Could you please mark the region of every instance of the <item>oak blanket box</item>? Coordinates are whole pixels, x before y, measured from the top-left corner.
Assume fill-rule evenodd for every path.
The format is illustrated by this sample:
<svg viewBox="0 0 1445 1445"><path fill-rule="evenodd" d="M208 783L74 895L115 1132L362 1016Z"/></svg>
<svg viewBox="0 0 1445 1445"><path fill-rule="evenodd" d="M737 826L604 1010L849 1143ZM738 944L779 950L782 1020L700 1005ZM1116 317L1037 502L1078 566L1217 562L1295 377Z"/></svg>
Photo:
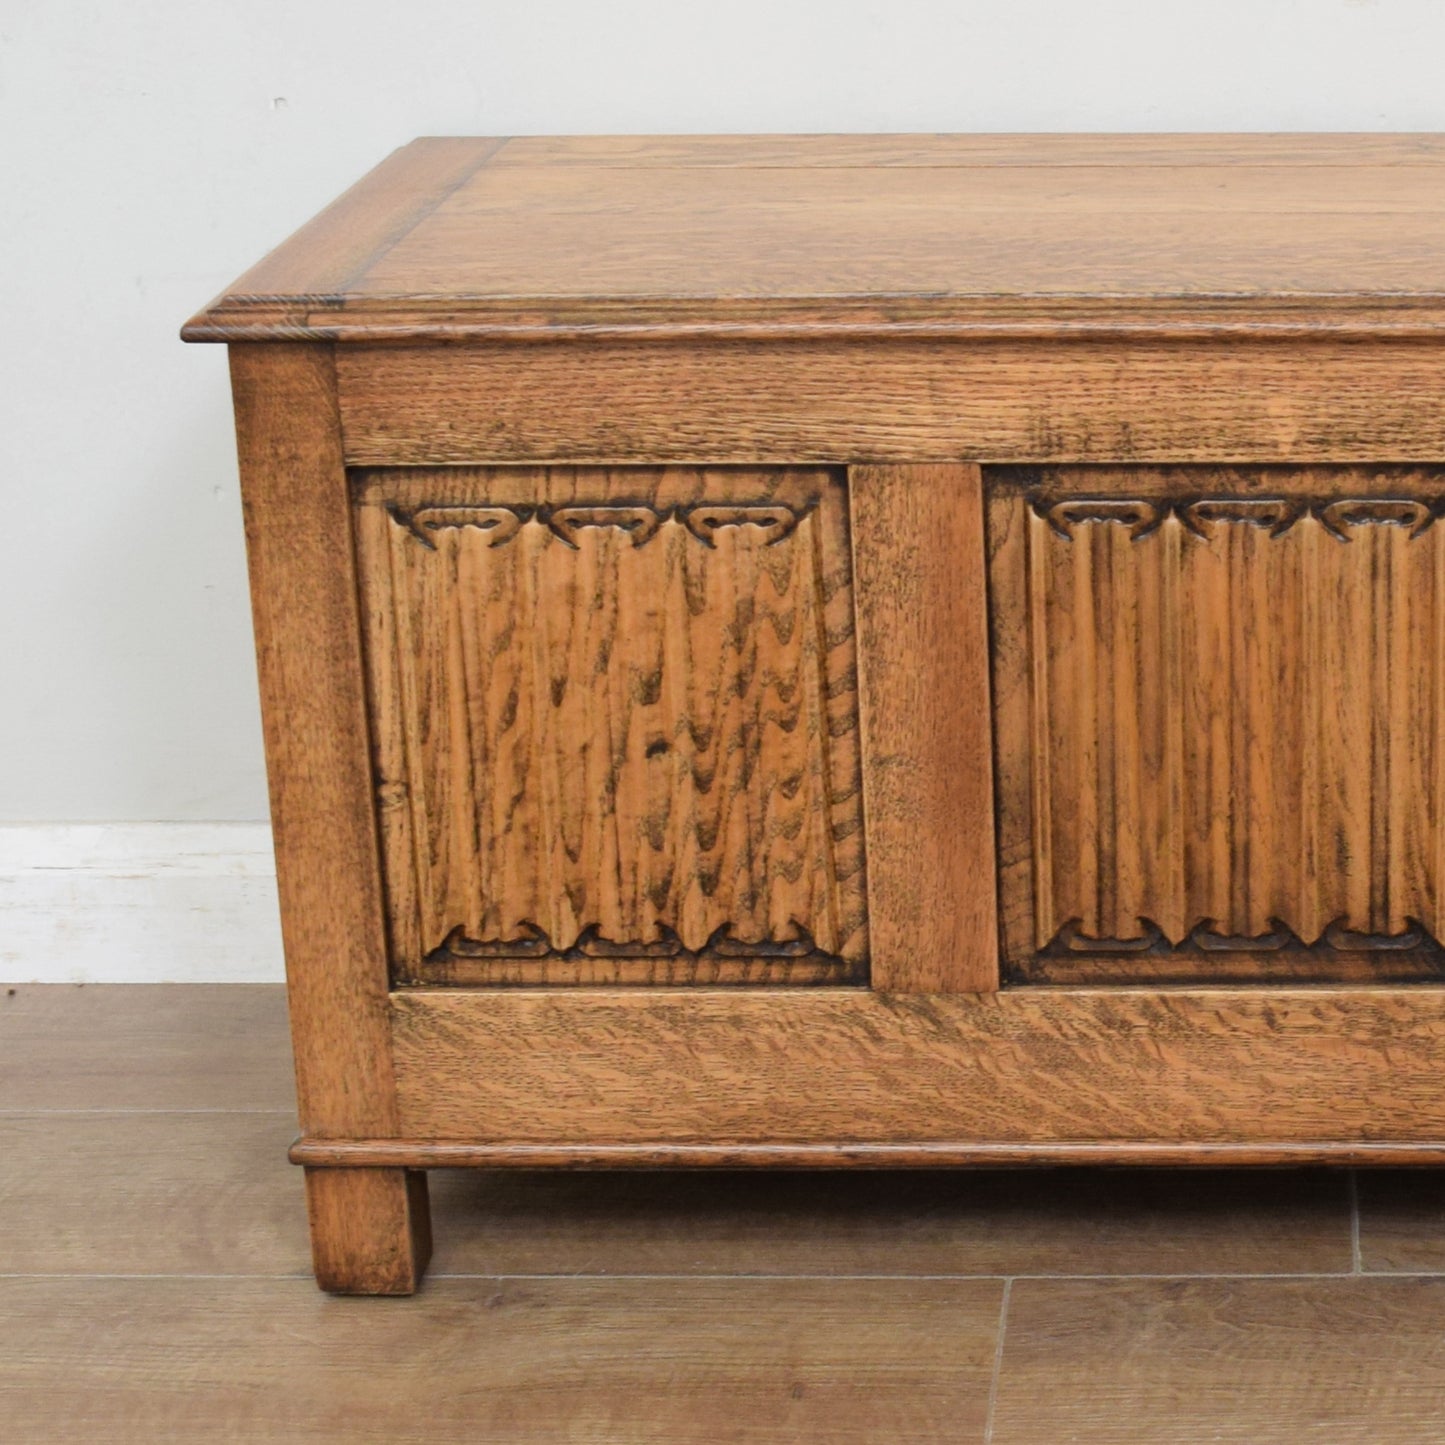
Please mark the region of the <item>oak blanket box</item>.
<svg viewBox="0 0 1445 1445"><path fill-rule="evenodd" d="M230 346L302 1130L291 1157L305 1166L317 1280L334 1292L410 1293L430 1250L425 1170L438 1166L890 1166L1052 1163L1445 1163L1445 140L1437 136L430 138L398 151L187 325L185 337Z"/></svg>

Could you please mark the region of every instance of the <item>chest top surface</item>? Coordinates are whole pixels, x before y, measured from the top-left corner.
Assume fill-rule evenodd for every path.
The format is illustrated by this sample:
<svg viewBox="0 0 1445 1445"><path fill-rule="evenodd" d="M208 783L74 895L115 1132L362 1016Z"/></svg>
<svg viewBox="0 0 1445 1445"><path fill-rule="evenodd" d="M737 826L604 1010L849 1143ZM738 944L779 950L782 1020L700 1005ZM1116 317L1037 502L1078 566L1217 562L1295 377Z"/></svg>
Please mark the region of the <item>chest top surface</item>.
<svg viewBox="0 0 1445 1445"><path fill-rule="evenodd" d="M187 340L294 339L362 341L625 331L722 335L912 329L1011 333L1104 327L1168 332L1323 327L1397 333L1445 329L1445 135L931 136L421 138L398 150L190 321Z"/></svg>

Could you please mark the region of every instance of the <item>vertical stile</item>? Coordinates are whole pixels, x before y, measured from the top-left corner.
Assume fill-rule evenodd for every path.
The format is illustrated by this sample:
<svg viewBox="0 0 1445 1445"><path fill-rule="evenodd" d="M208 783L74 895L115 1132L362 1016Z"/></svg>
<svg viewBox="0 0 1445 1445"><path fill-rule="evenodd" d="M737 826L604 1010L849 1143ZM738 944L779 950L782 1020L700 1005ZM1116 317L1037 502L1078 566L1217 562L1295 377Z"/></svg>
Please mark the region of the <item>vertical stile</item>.
<svg viewBox="0 0 1445 1445"><path fill-rule="evenodd" d="M916 993L991 992L998 987L998 909L983 493L980 468L970 465L863 465L850 470L866 818L872 981L876 988Z"/></svg>

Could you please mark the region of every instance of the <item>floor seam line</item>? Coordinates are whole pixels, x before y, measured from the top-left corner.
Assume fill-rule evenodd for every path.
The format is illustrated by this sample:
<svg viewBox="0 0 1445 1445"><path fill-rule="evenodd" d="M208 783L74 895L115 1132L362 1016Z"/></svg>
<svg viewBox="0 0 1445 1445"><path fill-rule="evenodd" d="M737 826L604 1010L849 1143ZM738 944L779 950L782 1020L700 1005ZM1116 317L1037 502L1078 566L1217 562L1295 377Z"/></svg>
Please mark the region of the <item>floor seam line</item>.
<svg viewBox="0 0 1445 1445"><path fill-rule="evenodd" d="M263 1281L310 1280L315 1278L309 1269L294 1272L260 1273L179 1272L175 1273L121 1272L0 1272L0 1280L58 1280L78 1282L119 1281L194 1281L198 1280L221 1281Z"/></svg>
<svg viewBox="0 0 1445 1445"><path fill-rule="evenodd" d="M1358 1277L1346 1272L1279 1273L1119 1274L957 1274L681 1273L531 1273L504 1271L468 1272L428 1271L428 1281L598 1282L605 1283L668 1281L699 1283L722 1282L886 1282L895 1283L1002 1282L1010 1289L1015 1282L1109 1283L1143 1281L1182 1283L1220 1281L1349 1281ZM290 1272L191 1272L143 1271L121 1272L45 1271L0 1271L0 1280L277 1280L310 1280L314 1275L305 1268ZM1404 1280L1445 1280L1445 1270L1380 1270L1361 1273L1359 1279Z"/></svg>

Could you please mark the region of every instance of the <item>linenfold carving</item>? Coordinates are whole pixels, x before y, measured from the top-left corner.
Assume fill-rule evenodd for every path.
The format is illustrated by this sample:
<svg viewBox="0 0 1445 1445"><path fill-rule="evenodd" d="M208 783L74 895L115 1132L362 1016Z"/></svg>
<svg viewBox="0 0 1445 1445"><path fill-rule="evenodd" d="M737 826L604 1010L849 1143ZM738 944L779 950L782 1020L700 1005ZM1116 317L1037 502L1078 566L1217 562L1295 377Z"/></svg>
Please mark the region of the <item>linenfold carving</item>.
<svg viewBox="0 0 1445 1445"><path fill-rule="evenodd" d="M1015 981L1266 979L1436 981L1445 977L1445 524L1445 469L1402 466L1118 466L991 468L987 474L1004 973Z"/></svg>
<svg viewBox="0 0 1445 1445"><path fill-rule="evenodd" d="M358 486L357 548L392 977L401 984L835 984L867 979L867 929L851 567L844 478L831 468L539 468L375 471Z"/></svg>

